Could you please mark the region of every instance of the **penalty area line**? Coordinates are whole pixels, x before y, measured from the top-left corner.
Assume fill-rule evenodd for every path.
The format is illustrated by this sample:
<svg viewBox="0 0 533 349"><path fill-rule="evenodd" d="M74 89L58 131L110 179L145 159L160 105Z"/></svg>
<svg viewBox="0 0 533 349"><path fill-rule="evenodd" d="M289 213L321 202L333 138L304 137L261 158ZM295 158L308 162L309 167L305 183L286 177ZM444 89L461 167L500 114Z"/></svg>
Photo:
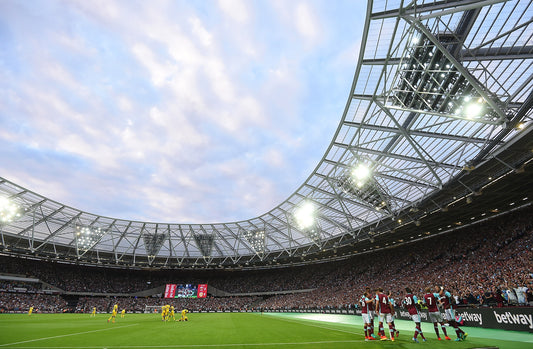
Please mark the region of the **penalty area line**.
<svg viewBox="0 0 533 349"><path fill-rule="evenodd" d="M116 329L129 327L134 326L139 324L131 324L129 325L128 325L117 327L108 328L95 330L80 332L62 335L53 336L34 339L4 344L0 344L0 347L4 347L8 346L33 342L44 340L59 338L78 335L105 331Z"/></svg>

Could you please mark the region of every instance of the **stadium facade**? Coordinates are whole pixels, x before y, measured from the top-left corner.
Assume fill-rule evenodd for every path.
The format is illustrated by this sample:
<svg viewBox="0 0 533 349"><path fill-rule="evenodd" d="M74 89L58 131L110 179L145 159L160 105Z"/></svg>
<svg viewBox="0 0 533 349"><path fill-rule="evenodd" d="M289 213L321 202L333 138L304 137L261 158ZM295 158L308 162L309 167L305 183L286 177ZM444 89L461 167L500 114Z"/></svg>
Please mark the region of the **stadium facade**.
<svg viewBox="0 0 533 349"><path fill-rule="evenodd" d="M532 185L533 127L533 24L530 0L455 1L368 1L367 14L353 83L337 129L326 152L306 181L282 203L260 216L236 222L196 224L144 222L97 215L64 205L0 177L1 253L91 264L124 267L206 268L268 268L344 258L351 255L401 244L462 227L532 203L527 194Z"/></svg>

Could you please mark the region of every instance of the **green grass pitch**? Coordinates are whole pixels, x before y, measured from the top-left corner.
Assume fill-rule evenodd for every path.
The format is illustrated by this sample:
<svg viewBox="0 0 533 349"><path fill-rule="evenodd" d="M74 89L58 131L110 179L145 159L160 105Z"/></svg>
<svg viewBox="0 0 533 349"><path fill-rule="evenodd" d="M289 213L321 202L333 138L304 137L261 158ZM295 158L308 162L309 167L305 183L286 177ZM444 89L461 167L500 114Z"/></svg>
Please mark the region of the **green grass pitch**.
<svg viewBox="0 0 533 349"><path fill-rule="evenodd" d="M533 348L533 335L527 333L471 328L465 328L469 335L466 342L437 341L430 324L423 324L423 329L428 339L425 343L416 344L411 341L414 325L409 321L396 321L400 334L396 342L364 342L361 318L357 316L308 314L210 313L198 314L190 313L190 322L161 322L159 314L127 314L122 320L119 314L115 323L107 323L108 314L99 314L92 318L87 314L35 314L30 317L26 314L0 314L0 348L189 348L362 348L477 348L488 347L511 348Z"/></svg>

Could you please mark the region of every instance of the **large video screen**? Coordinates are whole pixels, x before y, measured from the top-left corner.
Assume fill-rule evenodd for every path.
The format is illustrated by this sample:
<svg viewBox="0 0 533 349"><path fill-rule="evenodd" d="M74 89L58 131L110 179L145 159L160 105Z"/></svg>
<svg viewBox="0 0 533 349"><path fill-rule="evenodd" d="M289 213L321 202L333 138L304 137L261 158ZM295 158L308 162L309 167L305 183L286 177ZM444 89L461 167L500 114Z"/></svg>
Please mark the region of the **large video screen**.
<svg viewBox="0 0 533 349"><path fill-rule="evenodd" d="M167 284L165 288L164 298L207 298L207 284Z"/></svg>

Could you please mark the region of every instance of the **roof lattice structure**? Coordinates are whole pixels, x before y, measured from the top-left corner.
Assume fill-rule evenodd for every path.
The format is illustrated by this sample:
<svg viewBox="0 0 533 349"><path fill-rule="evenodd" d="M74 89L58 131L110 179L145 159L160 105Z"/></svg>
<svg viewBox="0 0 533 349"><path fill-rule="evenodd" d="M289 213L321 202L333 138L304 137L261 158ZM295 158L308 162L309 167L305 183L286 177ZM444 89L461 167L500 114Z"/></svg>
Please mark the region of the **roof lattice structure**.
<svg viewBox="0 0 533 349"><path fill-rule="evenodd" d="M337 130L325 154L307 180L282 203L258 217L235 222L200 224L176 224L133 221L96 215L66 206L0 178L0 193L18 206L19 217L0 224L2 247L7 251L105 264L166 267L259 265L307 260L324 252L373 240L375 235L390 233L399 220L419 223L428 212L446 207L457 196L446 198L437 195L453 183L460 189L453 194L465 198L476 193L492 179L485 177L466 183L460 177L490 162L501 166L493 166L494 179L505 172L518 170L532 159L531 149L513 148L532 128L533 78L533 6L530 0L392 1L370 1L353 84ZM316 208L316 221L311 228L301 228L294 219L295 210L308 201ZM361 164L370 170L372 178L362 184L352 173Z"/></svg>

